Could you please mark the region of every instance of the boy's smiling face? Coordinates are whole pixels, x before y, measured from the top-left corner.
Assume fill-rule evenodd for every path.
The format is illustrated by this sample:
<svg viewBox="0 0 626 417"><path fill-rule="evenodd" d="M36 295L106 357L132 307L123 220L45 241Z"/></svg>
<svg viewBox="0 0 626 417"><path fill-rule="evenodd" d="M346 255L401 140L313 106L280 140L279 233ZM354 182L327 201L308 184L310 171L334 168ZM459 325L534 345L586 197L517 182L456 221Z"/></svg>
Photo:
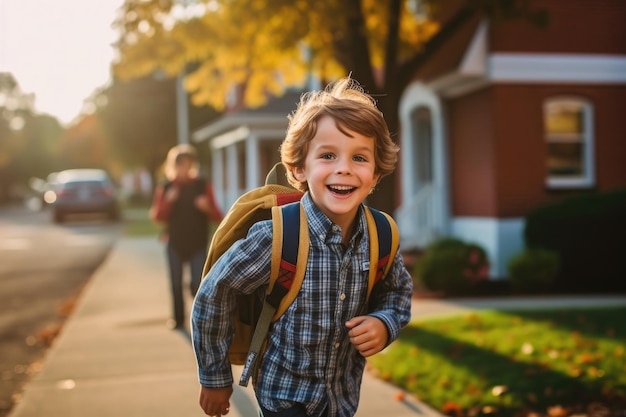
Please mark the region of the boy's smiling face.
<svg viewBox="0 0 626 417"><path fill-rule="evenodd" d="M316 205L334 222L340 226L346 233L356 215L359 206L375 186L379 178L375 171L374 138L365 136L347 129L342 128L349 136L339 130L334 120L329 116L324 116L318 120L316 134L308 145L308 150L303 167L295 168L293 172L297 180L301 182L307 182L310 194Z"/></svg>

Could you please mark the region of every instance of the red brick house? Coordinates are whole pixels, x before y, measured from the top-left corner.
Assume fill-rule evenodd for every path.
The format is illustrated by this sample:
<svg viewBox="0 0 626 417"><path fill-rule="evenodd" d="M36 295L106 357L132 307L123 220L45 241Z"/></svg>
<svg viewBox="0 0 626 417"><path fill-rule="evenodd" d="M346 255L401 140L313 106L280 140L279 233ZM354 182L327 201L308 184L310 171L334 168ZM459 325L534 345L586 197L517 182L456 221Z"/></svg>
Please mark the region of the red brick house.
<svg viewBox="0 0 626 417"><path fill-rule="evenodd" d="M476 13L455 26L416 73L402 95L399 105L400 129L400 165L397 171L398 206L393 214L400 227L403 250L423 248L439 236L454 236L480 244L487 250L491 263L490 275L495 279L507 276L507 260L523 248L524 216L535 207L584 192L609 190L626 187L626 23L626 0L535 0L531 5L547 11L551 23L544 29L521 20L494 23ZM243 192L262 184L264 175L278 158L278 148L287 127L287 114L294 110L300 93L293 91L257 110L234 109L219 120L196 131L193 136L194 141L207 141L212 150L212 175L218 199L225 209ZM452 20L465 0L446 0L439 3L443 25Z"/></svg>
<svg viewBox="0 0 626 417"><path fill-rule="evenodd" d="M545 29L520 21L505 21L496 25L477 15L465 20L420 69L404 92L399 107L401 130L400 204L394 214L402 232L402 248L423 248L438 236L454 236L481 244L488 252L492 265L490 273L493 278L506 277L508 259L523 248L524 217L532 208L583 192L604 191L626 187L626 15L626 2L622 0L540 0L532 3L533 7L546 9L551 21ZM452 18L456 1L446 1L442 11Z"/></svg>

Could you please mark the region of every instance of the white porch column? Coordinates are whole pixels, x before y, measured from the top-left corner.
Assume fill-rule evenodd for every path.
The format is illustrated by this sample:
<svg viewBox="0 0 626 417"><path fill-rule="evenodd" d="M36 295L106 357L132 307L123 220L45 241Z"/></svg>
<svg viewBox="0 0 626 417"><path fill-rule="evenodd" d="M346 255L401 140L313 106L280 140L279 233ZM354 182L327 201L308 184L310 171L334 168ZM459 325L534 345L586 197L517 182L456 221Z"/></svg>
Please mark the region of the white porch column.
<svg viewBox="0 0 626 417"><path fill-rule="evenodd" d="M216 200L223 212L227 211L228 207L226 207L225 194L224 162L224 153L223 149L212 149L211 155L212 161L211 167L213 188Z"/></svg>
<svg viewBox="0 0 626 417"><path fill-rule="evenodd" d="M262 185L259 176L259 140L257 134L250 134L246 139L246 152L245 156L246 164L246 192Z"/></svg>
<svg viewBox="0 0 626 417"><path fill-rule="evenodd" d="M235 202L238 197L238 191L239 177L237 155L237 149L236 144L231 144L226 147L226 173L227 189L225 194L226 196L226 206L229 207Z"/></svg>

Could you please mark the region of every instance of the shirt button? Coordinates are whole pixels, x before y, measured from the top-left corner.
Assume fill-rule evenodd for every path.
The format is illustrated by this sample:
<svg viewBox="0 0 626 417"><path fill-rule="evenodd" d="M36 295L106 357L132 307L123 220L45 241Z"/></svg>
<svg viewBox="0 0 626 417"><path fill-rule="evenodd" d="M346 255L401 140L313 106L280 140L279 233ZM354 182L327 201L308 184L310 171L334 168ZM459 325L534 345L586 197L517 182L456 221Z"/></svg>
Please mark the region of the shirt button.
<svg viewBox="0 0 626 417"><path fill-rule="evenodd" d="M343 293L342 293L339 298L340 298L341 301L344 301L346 299L346 295Z"/></svg>
<svg viewBox="0 0 626 417"><path fill-rule="evenodd" d="M335 343L334 347L337 349L338 347L339 349L340 343L336 342L338 343Z"/></svg>

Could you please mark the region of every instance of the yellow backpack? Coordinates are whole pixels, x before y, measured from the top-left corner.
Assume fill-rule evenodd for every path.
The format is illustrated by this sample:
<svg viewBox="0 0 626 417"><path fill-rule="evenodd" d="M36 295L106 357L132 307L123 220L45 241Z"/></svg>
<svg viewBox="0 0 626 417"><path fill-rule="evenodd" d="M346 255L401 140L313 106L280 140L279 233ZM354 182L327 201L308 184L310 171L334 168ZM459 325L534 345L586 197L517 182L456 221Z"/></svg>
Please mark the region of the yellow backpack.
<svg viewBox="0 0 626 417"><path fill-rule="evenodd" d="M236 241L246 236L249 228L258 221L273 219L273 237L271 271L269 286L249 295L238 295L234 318L234 335L229 350L229 359L233 365L245 365L239 385L247 386L250 376L255 374L270 325L282 315L297 296L305 274L309 249L308 225L303 207L299 202L303 194L287 184L284 178L284 167L279 162L266 177L266 185L252 190L241 196L231 207L213 235L202 275L207 275L211 267L224 252ZM370 272L367 291L368 299L375 283L386 275L392 264L399 245L399 235L397 226L391 216L366 206L366 215L370 239Z"/></svg>

